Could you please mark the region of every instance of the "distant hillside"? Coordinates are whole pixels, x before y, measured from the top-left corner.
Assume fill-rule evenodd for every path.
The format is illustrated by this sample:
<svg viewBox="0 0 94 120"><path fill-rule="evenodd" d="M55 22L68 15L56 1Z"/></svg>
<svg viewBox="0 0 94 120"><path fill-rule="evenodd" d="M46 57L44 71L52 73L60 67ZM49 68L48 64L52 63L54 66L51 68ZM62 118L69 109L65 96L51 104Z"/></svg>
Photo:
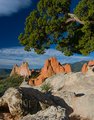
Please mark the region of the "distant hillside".
<svg viewBox="0 0 94 120"><path fill-rule="evenodd" d="M73 63L71 64L72 70L73 72L77 72L81 71L81 69L84 63L87 63L89 61L81 61L79 62ZM3 79L9 76L11 71L11 69L0 69L0 79ZM39 70L41 69L37 69L35 70Z"/></svg>
<svg viewBox="0 0 94 120"><path fill-rule="evenodd" d="M69 63L71 66L72 70L72 72L80 72L84 63L87 63L89 61L79 61L81 62ZM68 63L66 63L62 65L68 64Z"/></svg>
<svg viewBox="0 0 94 120"><path fill-rule="evenodd" d="M72 70L74 72L80 72L83 65L83 64L89 62L87 61L82 61L78 62L71 64Z"/></svg>
<svg viewBox="0 0 94 120"><path fill-rule="evenodd" d="M0 80L5 78L9 76L11 71L11 69L0 69Z"/></svg>

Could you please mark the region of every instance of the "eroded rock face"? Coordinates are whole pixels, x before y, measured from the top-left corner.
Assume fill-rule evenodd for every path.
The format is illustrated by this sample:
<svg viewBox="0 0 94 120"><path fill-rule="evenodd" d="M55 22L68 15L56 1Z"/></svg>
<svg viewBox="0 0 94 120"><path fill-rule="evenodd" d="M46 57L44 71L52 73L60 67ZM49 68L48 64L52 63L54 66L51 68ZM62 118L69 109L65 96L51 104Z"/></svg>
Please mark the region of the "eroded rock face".
<svg viewBox="0 0 94 120"><path fill-rule="evenodd" d="M60 107L60 106L57 107L51 106L46 109L42 111L40 111L37 113L33 115L29 115L25 116L22 120L32 120L30 119L34 120L32 119L37 120L68 120L65 114L65 109Z"/></svg>
<svg viewBox="0 0 94 120"><path fill-rule="evenodd" d="M11 70L10 76L12 76L19 73L19 68L17 64L16 63L13 67L12 72Z"/></svg>
<svg viewBox="0 0 94 120"><path fill-rule="evenodd" d="M70 73L72 71L71 68L70 64L66 64L64 67L66 73Z"/></svg>
<svg viewBox="0 0 94 120"><path fill-rule="evenodd" d="M88 62L88 66L94 66L94 60L92 60Z"/></svg>
<svg viewBox="0 0 94 120"><path fill-rule="evenodd" d="M20 118L23 112L22 109L22 105L21 107L22 103L22 96L17 89L13 88L9 88L5 93L0 99L0 107L6 107L7 106L11 115L15 117L15 116L19 118Z"/></svg>
<svg viewBox="0 0 94 120"><path fill-rule="evenodd" d="M20 67L18 65L14 65L14 66L11 72L10 76L12 76L16 74L24 77L28 77L31 76L31 71L30 71L27 63L25 62L24 61Z"/></svg>
<svg viewBox="0 0 94 120"><path fill-rule="evenodd" d="M59 63L55 57L51 57L53 58L48 58L50 59L46 60L44 66L41 70L40 74L36 79L32 79L29 81L29 85L32 85L32 81L34 81L34 84L35 86L40 85L44 82L45 79L50 77L54 75L55 74L63 73L67 73L71 72L71 66L68 64L67 64L64 66L63 66Z"/></svg>
<svg viewBox="0 0 94 120"><path fill-rule="evenodd" d="M72 111L71 115L81 116L81 118L88 118L88 120L94 120L94 112L91 111L94 111L94 94L93 90L94 82L94 72L92 75L91 72L86 72L88 73L84 74L82 72L78 72L76 73L63 74L63 73L55 75L45 80L44 84L46 83L50 83L51 86L53 86L52 93L54 96L58 96L60 98L64 99L64 100L67 104L68 105L73 109L73 113ZM61 100L56 101L55 99L55 103L57 102L59 105L60 101Z"/></svg>
<svg viewBox="0 0 94 120"><path fill-rule="evenodd" d="M82 73L84 73L93 74L94 70L94 60L89 61L88 63L85 63L82 67L82 71L81 69Z"/></svg>
<svg viewBox="0 0 94 120"><path fill-rule="evenodd" d="M88 70L87 66L89 66L85 63L82 67L82 71L81 69L82 73L86 73Z"/></svg>
<svg viewBox="0 0 94 120"><path fill-rule="evenodd" d="M61 73L66 71L65 70L63 66L58 62L56 58L53 57L49 59L53 70L55 74Z"/></svg>
<svg viewBox="0 0 94 120"><path fill-rule="evenodd" d="M35 89L31 88L25 88L23 87L18 89L14 88L9 88L0 99L0 115L2 115L3 119L7 117L8 119L8 117L12 119L10 120L21 120L22 117L28 113L32 112L33 114L38 112L40 110L45 108L45 110L48 106L55 105L55 104L52 99L48 96L47 96L43 93ZM4 116L4 110L6 114ZM8 114L7 112L6 110L8 110ZM7 120L6 118L5 120Z"/></svg>

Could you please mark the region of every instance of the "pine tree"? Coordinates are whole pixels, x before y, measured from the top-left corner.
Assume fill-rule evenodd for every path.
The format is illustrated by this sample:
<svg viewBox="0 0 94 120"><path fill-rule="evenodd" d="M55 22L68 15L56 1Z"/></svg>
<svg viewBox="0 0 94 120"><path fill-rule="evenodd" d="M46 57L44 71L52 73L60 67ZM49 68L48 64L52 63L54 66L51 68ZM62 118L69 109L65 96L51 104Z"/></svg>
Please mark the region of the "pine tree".
<svg viewBox="0 0 94 120"><path fill-rule="evenodd" d="M26 19L24 32L20 34L19 39L21 44L25 46L25 50L29 51L32 47L38 54L42 54L46 51L44 50L47 49L53 44L55 44L57 49L61 51L66 55L69 56L73 54L74 53L79 53L84 55L88 55L90 52L94 51L94 0L80 0L74 11L74 13L70 13L70 10L71 0L40 0L37 5L37 9L33 10L30 14Z"/></svg>

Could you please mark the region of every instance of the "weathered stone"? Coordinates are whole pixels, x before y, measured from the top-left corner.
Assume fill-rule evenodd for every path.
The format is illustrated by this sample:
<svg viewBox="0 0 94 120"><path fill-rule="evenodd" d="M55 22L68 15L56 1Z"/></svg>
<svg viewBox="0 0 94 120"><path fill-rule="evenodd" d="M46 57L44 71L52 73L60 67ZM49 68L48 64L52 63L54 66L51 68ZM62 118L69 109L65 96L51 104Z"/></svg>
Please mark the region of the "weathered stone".
<svg viewBox="0 0 94 120"><path fill-rule="evenodd" d="M89 61L88 63L85 63L82 67L81 73L82 71L82 73L86 73L90 75L94 74L94 60Z"/></svg>
<svg viewBox="0 0 94 120"><path fill-rule="evenodd" d="M28 83L29 85L34 86L34 85L33 81L35 80L31 79L28 81Z"/></svg>
<svg viewBox="0 0 94 120"><path fill-rule="evenodd" d="M65 109L60 107L60 106L57 107L51 106L46 109L42 111L40 111L37 113L33 115L29 115L25 116L22 120L32 120L30 119L35 120L68 120L68 118L67 118L65 113Z"/></svg>
<svg viewBox="0 0 94 120"><path fill-rule="evenodd" d="M44 82L45 78L45 77L41 75L36 79L34 80L34 84L35 86L40 85Z"/></svg>
<svg viewBox="0 0 94 120"><path fill-rule="evenodd" d="M22 108L21 104L22 106L22 96L17 89L13 88L9 88L5 93L0 99L0 107L3 107L7 106L11 115L13 116L17 116L21 117L22 113L23 113Z"/></svg>
<svg viewBox="0 0 94 120"><path fill-rule="evenodd" d="M69 64L67 64L64 66L65 72L65 73L69 73L72 72L71 67Z"/></svg>
<svg viewBox="0 0 94 120"><path fill-rule="evenodd" d="M43 106L46 106L47 107L51 105L55 105L55 104L51 99L49 96L47 96L43 93L35 89L31 88L25 88L23 87L19 89L13 88L9 88L5 93L0 99L0 109L2 113L2 108L3 108L5 112L8 108L8 112L10 113L12 117L13 117L18 119L15 120L19 120L18 118L21 118L24 114L23 113L27 114L25 113L29 112L36 113L38 111L43 108ZM40 106L42 105L42 107ZM41 102L41 105L40 104Z"/></svg>
<svg viewBox="0 0 94 120"><path fill-rule="evenodd" d="M88 62L88 66L94 66L94 60L92 60Z"/></svg>
<svg viewBox="0 0 94 120"><path fill-rule="evenodd" d="M81 69L82 73L86 73L88 70L86 62L82 67L82 71Z"/></svg>
<svg viewBox="0 0 94 120"><path fill-rule="evenodd" d="M44 82L45 79L50 77L54 75L55 74L63 73L67 73L71 72L71 66L68 64L63 67L57 60L55 57L53 57L49 58L49 59L45 61L44 67L42 68L39 76L35 79L34 80L34 84L35 86L40 85ZM31 81L30 79L31 83L29 81L29 85L32 85L32 79Z"/></svg>
<svg viewBox="0 0 94 120"><path fill-rule="evenodd" d="M24 61L20 67L16 65L15 64L10 74L10 76L12 76L16 74L24 77L28 77L31 76L31 71L30 71L27 63L25 62Z"/></svg>
<svg viewBox="0 0 94 120"><path fill-rule="evenodd" d="M59 63L55 57L53 57L49 59L54 72L56 74L63 72L65 72L64 67Z"/></svg>
<svg viewBox="0 0 94 120"><path fill-rule="evenodd" d="M90 120L94 120L94 112L91 111L94 111L94 90L93 92L94 86L93 88L94 84L94 73L90 74L92 73L88 71L86 74L82 74L82 72L73 73L65 74L61 74L63 73L55 75L45 80L44 84L46 83L50 83L52 87L53 85L52 95L54 96L58 96L60 98L64 99L64 100L68 106L69 105L73 110L73 111L70 115L82 116L80 117L83 118L88 118ZM60 100L55 100L54 98L55 103L60 103Z"/></svg>
<svg viewBox="0 0 94 120"><path fill-rule="evenodd" d="M53 68L52 68L50 60L48 60L50 59L46 60L44 66L41 71L40 75L44 77L45 78L52 76L54 73Z"/></svg>
<svg viewBox="0 0 94 120"><path fill-rule="evenodd" d="M10 76L12 76L18 73L19 73L19 68L17 64L16 63L13 67L12 72L11 70Z"/></svg>
<svg viewBox="0 0 94 120"><path fill-rule="evenodd" d="M13 116L9 113L0 113L0 120L20 120L22 119L17 116L15 117Z"/></svg>

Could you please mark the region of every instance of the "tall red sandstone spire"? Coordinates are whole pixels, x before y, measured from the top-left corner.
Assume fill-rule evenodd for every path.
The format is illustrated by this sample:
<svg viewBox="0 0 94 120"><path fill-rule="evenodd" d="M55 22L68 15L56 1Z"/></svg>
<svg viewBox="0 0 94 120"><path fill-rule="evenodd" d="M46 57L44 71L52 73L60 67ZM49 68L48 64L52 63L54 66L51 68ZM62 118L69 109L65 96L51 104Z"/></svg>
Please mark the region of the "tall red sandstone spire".
<svg viewBox="0 0 94 120"><path fill-rule="evenodd" d="M14 66L10 74L10 76L12 76L16 74L24 77L28 77L31 76L31 71L29 70L28 63L25 62L24 61L20 67L18 65L14 65Z"/></svg>
<svg viewBox="0 0 94 120"><path fill-rule="evenodd" d="M35 86L38 85L42 84L46 78L47 78L55 74L62 73L67 73L71 72L71 66L68 64L64 66L63 66L59 63L55 57L52 57L48 59L45 61L44 67L41 69L40 75L35 79L31 79L29 80L29 84L32 85L32 81L33 81Z"/></svg>

